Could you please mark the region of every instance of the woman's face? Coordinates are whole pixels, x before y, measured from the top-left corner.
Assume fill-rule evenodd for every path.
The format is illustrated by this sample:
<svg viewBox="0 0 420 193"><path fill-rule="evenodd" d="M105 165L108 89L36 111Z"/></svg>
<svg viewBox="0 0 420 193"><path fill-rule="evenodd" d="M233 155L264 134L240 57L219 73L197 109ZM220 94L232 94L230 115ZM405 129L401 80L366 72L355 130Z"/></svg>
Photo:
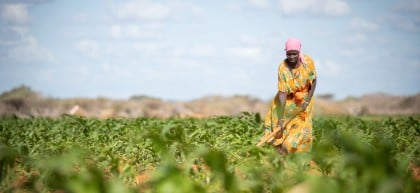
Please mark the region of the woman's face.
<svg viewBox="0 0 420 193"><path fill-rule="evenodd" d="M298 62L299 56L299 51L295 50L290 50L286 52L287 59L290 63L294 64Z"/></svg>

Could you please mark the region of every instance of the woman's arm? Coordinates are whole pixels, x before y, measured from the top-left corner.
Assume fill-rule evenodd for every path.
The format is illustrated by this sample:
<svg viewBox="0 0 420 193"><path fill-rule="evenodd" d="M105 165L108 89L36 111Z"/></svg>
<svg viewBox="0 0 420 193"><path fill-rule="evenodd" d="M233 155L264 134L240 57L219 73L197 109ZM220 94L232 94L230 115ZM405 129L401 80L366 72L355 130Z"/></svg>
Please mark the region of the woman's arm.
<svg viewBox="0 0 420 193"><path fill-rule="evenodd" d="M302 111L305 111L311 100L313 96L316 86L317 79L315 78L312 82L311 87L310 85L310 89L308 93L308 96L302 106Z"/></svg>
<svg viewBox="0 0 420 193"><path fill-rule="evenodd" d="M280 127L282 127L284 122L284 118L283 118L284 116L286 100L287 94L285 92L279 91L278 92L278 98L280 107L280 111L278 115L278 120L279 118L277 126Z"/></svg>

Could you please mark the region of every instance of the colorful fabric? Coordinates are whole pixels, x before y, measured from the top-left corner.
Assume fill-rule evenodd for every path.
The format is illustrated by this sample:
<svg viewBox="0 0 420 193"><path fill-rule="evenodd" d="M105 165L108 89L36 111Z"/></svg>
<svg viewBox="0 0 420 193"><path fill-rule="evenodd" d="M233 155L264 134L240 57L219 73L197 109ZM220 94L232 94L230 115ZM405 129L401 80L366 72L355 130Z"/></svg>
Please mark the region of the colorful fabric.
<svg viewBox="0 0 420 193"><path fill-rule="evenodd" d="M313 60L308 56L304 54L306 64L300 64L296 69L289 69L284 61L280 64L278 72L278 90L287 93L287 96L284 113L284 122L291 121L287 124L280 137L271 140L273 146L277 146L281 145L283 149L287 150L288 153L308 151L312 148L312 120L313 96L305 111L298 113L300 111L300 107L308 97L311 84L316 77L316 73ZM275 96L266 115L264 126L266 135L270 134L273 130L277 127L280 102L277 95ZM297 117L293 117L296 113Z"/></svg>

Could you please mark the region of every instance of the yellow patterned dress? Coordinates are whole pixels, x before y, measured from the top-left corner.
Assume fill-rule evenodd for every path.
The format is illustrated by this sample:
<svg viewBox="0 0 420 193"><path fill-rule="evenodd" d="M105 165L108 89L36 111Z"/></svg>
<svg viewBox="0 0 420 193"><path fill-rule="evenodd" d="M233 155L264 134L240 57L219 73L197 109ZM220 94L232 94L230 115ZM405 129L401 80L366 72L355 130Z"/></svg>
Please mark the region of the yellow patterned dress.
<svg viewBox="0 0 420 193"><path fill-rule="evenodd" d="M312 120L313 96L305 111L298 113L301 109L300 107L308 96L309 90L313 81L316 77L316 73L313 60L309 56L305 55L304 58L305 64L300 64L296 69L289 69L284 61L280 64L278 72L278 90L287 93L287 96L284 113L284 123L290 121L286 126L284 130L278 138L271 139L270 142L273 146L280 146L289 153L310 151L312 147ZM265 134L267 135L273 131L277 126L280 102L277 95L276 95L272 101L264 122Z"/></svg>

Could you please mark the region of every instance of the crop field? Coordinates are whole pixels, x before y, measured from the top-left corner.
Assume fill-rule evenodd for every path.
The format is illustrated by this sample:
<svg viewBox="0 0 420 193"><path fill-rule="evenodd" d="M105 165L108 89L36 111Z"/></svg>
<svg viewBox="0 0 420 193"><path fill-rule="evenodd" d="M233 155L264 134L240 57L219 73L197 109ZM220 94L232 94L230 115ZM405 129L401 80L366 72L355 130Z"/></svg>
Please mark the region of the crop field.
<svg viewBox="0 0 420 193"><path fill-rule="evenodd" d="M97 119L66 115L56 119L44 118L28 118L6 117L0 118L0 192L81 192L86 193L107 192L111 193L138 192L176 193L203 192L251 193L302 192L338 192L367 193L420 192L418 173L420 162L420 116L384 117L353 117L349 116L335 117L316 116L313 121L314 144L311 152L281 156L270 146L257 147L256 143L263 134L262 121L259 114L244 113L237 116L219 116L201 119L189 118L180 118L160 119L156 118L116 119Z"/></svg>

